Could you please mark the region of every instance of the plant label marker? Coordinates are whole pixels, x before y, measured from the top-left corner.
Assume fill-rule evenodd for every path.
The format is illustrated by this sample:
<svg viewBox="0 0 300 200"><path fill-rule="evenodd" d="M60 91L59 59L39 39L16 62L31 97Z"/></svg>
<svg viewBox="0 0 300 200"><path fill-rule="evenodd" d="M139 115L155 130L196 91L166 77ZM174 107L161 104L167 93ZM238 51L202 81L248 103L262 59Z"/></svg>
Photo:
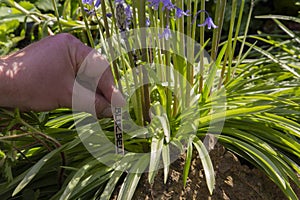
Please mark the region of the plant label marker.
<svg viewBox="0 0 300 200"><path fill-rule="evenodd" d="M120 107L115 107L114 110L114 121L115 121L114 125L115 141L116 153L124 155L124 147L123 136L122 115L122 108Z"/></svg>

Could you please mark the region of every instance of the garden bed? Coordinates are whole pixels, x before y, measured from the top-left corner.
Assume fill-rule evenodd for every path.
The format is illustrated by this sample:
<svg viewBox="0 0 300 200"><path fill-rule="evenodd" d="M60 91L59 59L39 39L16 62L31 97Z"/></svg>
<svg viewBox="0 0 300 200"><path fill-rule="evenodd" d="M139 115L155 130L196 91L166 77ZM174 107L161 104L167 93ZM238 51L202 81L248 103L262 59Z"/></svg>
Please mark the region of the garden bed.
<svg viewBox="0 0 300 200"><path fill-rule="evenodd" d="M173 163L170 167L170 171L168 180L166 184L164 184L163 175L163 170L160 171L155 180L155 183L151 186L148 182L147 174L143 174L141 182L140 182L134 197L133 200L141 200L160 199L164 200L177 199L202 199L218 200L222 199L227 200L231 199L248 200L282 200L287 199L281 190L262 172L245 161L241 160L232 153L220 145L216 145L218 147L211 151L210 155L215 168L216 176L216 185L212 196L210 195L206 185L203 169L199 158L193 159L191 168L186 188L183 190L182 177L182 173L184 166L184 156ZM293 187L298 197L300 195L300 189L295 186Z"/></svg>

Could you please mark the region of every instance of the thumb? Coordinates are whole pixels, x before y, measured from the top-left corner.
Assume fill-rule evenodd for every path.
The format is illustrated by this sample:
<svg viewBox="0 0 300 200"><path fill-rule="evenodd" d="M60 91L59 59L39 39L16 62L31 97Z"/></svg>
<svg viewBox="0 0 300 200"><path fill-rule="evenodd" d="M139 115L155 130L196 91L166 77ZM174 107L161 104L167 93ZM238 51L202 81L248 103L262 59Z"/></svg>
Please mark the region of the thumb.
<svg viewBox="0 0 300 200"><path fill-rule="evenodd" d="M94 93L90 90L84 87L76 81L74 84L72 98L72 109L78 111L82 111L90 113L95 117L101 118L106 117L110 117L112 116L112 112L110 104L101 94L98 94Z"/></svg>

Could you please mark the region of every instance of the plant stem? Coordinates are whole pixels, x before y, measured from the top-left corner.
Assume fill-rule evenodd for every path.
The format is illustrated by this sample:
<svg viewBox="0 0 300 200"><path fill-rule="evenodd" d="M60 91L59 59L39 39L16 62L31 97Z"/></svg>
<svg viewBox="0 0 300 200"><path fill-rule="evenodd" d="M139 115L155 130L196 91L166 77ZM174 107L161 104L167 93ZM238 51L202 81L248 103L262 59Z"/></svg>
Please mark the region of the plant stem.
<svg viewBox="0 0 300 200"><path fill-rule="evenodd" d="M41 20L37 17L36 16L31 14L30 12L25 9L20 5L16 2L15 1L5 0L4 2L9 5L15 8L23 13L27 16L28 16L32 19L39 24L43 23L42 22L42 20ZM50 28L48 26L47 30L49 35L54 35L54 34Z"/></svg>
<svg viewBox="0 0 300 200"><path fill-rule="evenodd" d="M37 138L36 135L40 136L44 138L54 144L56 148L62 147L61 146L61 144L55 139L41 132L26 122L20 117L18 117L18 121L25 126L34 131L32 134L32 137L36 138L37 140L41 141L42 144L47 147L49 145L47 145L42 141ZM60 168L58 178L58 183L59 187L61 187L63 182L63 178L64 168ZM60 152L61 160L62 161L61 165L64 166L66 165L66 159L65 154L64 152ZM49 150L49 146L47 149Z"/></svg>
<svg viewBox="0 0 300 200"><path fill-rule="evenodd" d="M61 22L60 24L60 20L59 13L57 7L56 0L52 0L52 2L54 9L57 20L59 27L60 32L63 32Z"/></svg>
<svg viewBox="0 0 300 200"><path fill-rule="evenodd" d="M151 121L150 116L150 101L149 86L148 84L144 84L143 87L143 117L145 121L144 123L148 123ZM146 26L146 18L145 1L138 1L138 15L139 27L141 28L145 28ZM143 62L147 62L148 60L148 56L147 49L145 48L147 44L146 37L142 37L141 40L142 50L142 60ZM142 77L143 83L147 83L148 81L148 74L145 68L143 68L142 71ZM141 34L141 36L146 36L146 34ZM144 32L144 29L141 31Z"/></svg>
<svg viewBox="0 0 300 200"><path fill-rule="evenodd" d="M230 26L228 36L228 41L227 39L228 44L227 49L226 56L228 59L228 64L227 71L226 82L230 80L231 72L231 68L233 56L232 45L232 40L233 30L235 26L235 22L237 6L237 2L236 0L232 0L232 4L231 17Z"/></svg>
<svg viewBox="0 0 300 200"><path fill-rule="evenodd" d="M95 48L95 44L91 33L87 19L85 10L84 9L83 4L81 0L78 0L81 8L81 13L82 11L83 18L85 25L89 42L92 48Z"/></svg>
<svg viewBox="0 0 300 200"><path fill-rule="evenodd" d="M186 99L185 96L185 92L186 83L183 79L183 77L186 77L186 65L187 63L185 59L186 52L185 51L186 44L185 29L185 17L181 17L181 18L176 19L177 33L177 41L178 41L176 45L177 51L179 55L175 55L173 56L177 58L175 59L174 60L174 66L175 70L179 72L177 78L175 75L175 83L179 85L179 87L175 87L175 94L177 89L181 95L180 96L180 100L175 98L174 101L174 111L173 115L176 116L176 112L175 108L179 107L178 103L181 102L181 104L182 110L185 106ZM177 0L177 4L179 8L183 8L184 6L184 0Z"/></svg>
<svg viewBox="0 0 300 200"><path fill-rule="evenodd" d="M217 23L218 28L213 31L212 46L211 55L211 59L214 61L216 59L218 51L219 43L221 35L223 24L225 12L226 5L226 1L222 0L218 0L217 2L215 14L215 19Z"/></svg>
<svg viewBox="0 0 300 200"><path fill-rule="evenodd" d="M32 135L32 133L24 133L22 134L13 135L5 136L0 137L0 140L7 140L14 139L27 136L30 135Z"/></svg>
<svg viewBox="0 0 300 200"><path fill-rule="evenodd" d="M186 42L187 42L187 54L186 73L186 79L189 84L192 85L194 84L194 73L193 69L194 51L194 47L191 40L192 36L192 16L188 16L186 21L187 31L187 35L189 38ZM187 106L189 106L190 102L190 87L187 85L185 89L186 90L185 95L186 99L185 104ZM187 2L187 9L191 11L192 9L192 2L193 1L189 0Z"/></svg>
<svg viewBox="0 0 300 200"><path fill-rule="evenodd" d="M203 88L203 82L204 64L204 52L205 51L201 50L200 55L200 61L199 78L199 93L201 93ZM200 27L200 43L201 49L203 48L205 39L205 31L204 27ZM203 23L205 19L205 12L201 12L203 13L200 13L200 23ZM205 10L205 0L201 0L201 3L200 10Z"/></svg>
<svg viewBox="0 0 300 200"><path fill-rule="evenodd" d="M250 23L253 10L254 6L254 0L251 0L251 4L249 12L247 21L244 34L239 53L237 62L234 68L233 74L235 71L235 70L239 64L241 60L243 51L246 41L247 36Z"/></svg>

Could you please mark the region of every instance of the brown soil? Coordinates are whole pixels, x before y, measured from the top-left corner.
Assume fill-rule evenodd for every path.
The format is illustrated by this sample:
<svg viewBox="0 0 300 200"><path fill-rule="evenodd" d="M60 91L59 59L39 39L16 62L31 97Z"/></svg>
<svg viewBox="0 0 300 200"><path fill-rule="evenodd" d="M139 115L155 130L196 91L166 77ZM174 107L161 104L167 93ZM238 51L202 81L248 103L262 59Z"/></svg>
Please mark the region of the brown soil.
<svg viewBox="0 0 300 200"><path fill-rule="evenodd" d="M186 188L183 189L182 174L184 166L184 157L181 158L174 162L170 167L169 177L167 183L164 185L163 170L159 171L156 177L153 185L149 185L147 177L148 174L143 174L134 196L133 200L167 200L171 199L178 200L203 200L207 199L212 200L227 200L231 199L246 200L282 200L287 199L279 188L260 171L255 168L251 169L248 165L242 165L236 156L220 145L216 145L216 148L210 152L216 175L216 183L214 191L210 196L207 188L203 170L201 164L200 159L196 157L192 161L190 172ZM294 187L294 188L300 198L300 189Z"/></svg>

